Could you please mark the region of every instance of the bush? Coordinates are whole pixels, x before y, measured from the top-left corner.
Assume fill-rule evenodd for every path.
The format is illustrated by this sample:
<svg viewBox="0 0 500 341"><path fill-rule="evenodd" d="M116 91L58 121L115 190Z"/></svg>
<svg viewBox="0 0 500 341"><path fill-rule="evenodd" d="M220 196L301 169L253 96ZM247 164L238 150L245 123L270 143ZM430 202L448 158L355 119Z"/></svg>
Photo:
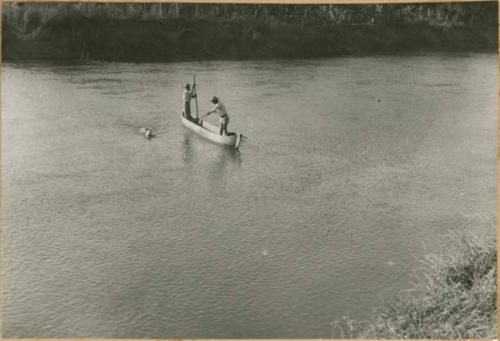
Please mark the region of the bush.
<svg viewBox="0 0 500 341"><path fill-rule="evenodd" d="M413 290L404 293L395 303L378 309L375 320L365 333L369 337L400 338L496 338L496 278L497 274L496 255L496 244L493 239L486 243L473 236L460 237L456 236L450 236L452 248L448 247L442 255L431 255L425 258L422 269L416 272Z"/></svg>
<svg viewBox="0 0 500 341"><path fill-rule="evenodd" d="M413 288L404 292L393 302L376 309L371 323L361 323L344 318L331 324L332 337L420 339L434 339L497 338L496 327L497 309L496 305L497 297L496 283L497 273L497 253L495 240L483 241L470 235L462 236L452 235L448 244L454 246L445 248L443 253L430 255L423 260L423 266L415 272Z"/></svg>

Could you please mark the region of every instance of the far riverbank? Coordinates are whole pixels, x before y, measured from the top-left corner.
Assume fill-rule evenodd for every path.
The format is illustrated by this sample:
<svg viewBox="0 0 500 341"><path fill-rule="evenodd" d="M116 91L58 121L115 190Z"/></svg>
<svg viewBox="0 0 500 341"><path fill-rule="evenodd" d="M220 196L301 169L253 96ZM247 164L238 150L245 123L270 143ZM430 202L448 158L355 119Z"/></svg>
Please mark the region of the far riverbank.
<svg viewBox="0 0 500 341"><path fill-rule="evenodd" d="M90 4L85 7L60 6L56 9L36 4L26 4L22 6L4 3L3 37L3 60L81 60L159 62L187 60L226 60L327 57L353 55L395 54L421 52L493 52L497 50L496 3L479 3L474 7L463 4L438 5L332 6L281 6L193 5L165 4L171 7L126 7L122 4L109 4L104 7Z"/></svg>

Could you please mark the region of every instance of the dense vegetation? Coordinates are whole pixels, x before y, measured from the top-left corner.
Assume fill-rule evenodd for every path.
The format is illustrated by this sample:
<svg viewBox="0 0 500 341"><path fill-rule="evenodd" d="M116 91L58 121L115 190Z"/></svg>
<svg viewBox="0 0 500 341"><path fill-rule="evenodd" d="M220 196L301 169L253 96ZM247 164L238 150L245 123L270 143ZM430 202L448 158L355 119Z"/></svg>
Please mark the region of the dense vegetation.
<svg viewBox="0 0 500 341"><path fill-rule="evenodd" d="M184 59L225 59L318 57L351 54L395 53L423 51L472 51L497 50L497 2L478 3L355 5L254 5L216 4L176 4L170 3L140 4L58 3L3 3L3 59L62 59L79 60L84 50L94 60L151 61L164 61Z"/></svg>
<svg viewBox="0 0 500 341"><path fill-rule="evenodd" d="M459 238L455 236L448 244L456 247L447 249L440 255L432 255L426 258L421 269L416 274L414 288L404 293L396 300L376 310L372 324L361 323L345 318L332 324L332 337L381 338L442 339L497 338L496 326L497 314L497 257L496 244L493 239L486 243L470 236Z"/></svg>

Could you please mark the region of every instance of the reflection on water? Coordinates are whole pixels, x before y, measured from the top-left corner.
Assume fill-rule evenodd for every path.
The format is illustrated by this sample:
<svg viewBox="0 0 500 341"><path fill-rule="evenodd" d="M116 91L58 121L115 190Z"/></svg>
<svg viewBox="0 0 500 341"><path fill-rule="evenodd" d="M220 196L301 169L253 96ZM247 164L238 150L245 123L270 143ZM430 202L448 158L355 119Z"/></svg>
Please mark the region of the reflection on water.
<svg viewBox="0 0 500 341"><path fill-rule="evenodd" d="M224 148L220 148L219 155L220 153L220 163L225 163L228 161L232 162L240 166L242 162L240 150L236 149L232 147L222 147Z"/></svg>
<svg viewBox="0 0 500 341"><path fill-rule="evenodd" d="M217 153L217 157L212 160L210 166L209 177L212 189L221 195L226 195L226 192L224 191L225 179L227 175L227 170L229 166L237 166L233 168L236 169L241 166L242 160L241 162L240 152L234 148L225 146L226 147L220 147ZM232 173L232 176L237 176L237 174Z"/></svg>
<svg viewBox="0 0 500 341"><path fill-rule="evenodd" d="M209 187L212 195L221 197L227 195L228 178L239 177L238 170L242 164L241 152L233 147L217 145L201 137L190 131L186 131L183 135L183 141L181 151L184 163L192 172L195 168L202 173L201 180L203 182L207 181ZM206 176L206 180L202 178Z"/></svg>
<svg viewBox="0 0 500 341"><path fill-rule="evenodd" d="M227 162L231 162L238 165L242 163L240 151L231 146L219 146L214 144L214 146L210 152L215 152L217 155L216 161L214 162L221 171L224 169ZM182 153L183 159L186 164L189 163L196 162L196 149L192 139L200 141L204 138L197 136L193 133L189 131L186 131L183 136ZM208 144L212 142L207 141L202 141Z"/></svg>
<svg viewBox="0 0 500 341"><path fill-rule="evenodd" d="M195 151L192 144L192 136L191 138L192 133L188 132L185 132L182 147L182 151L181 149L183 159L185 164L189 164L192 162L195 155Z"/></svg>
<svg viewBox="0 0 500 341"><path fill-rule="evenodd" d="M410 284L410 276L426 248L439 248L449 230L487 230L495 218L496 73L496 55L468 55L342 58L316 60L150 64L100 63L84 65L32 64L4 65L2 74L3 262L2 290L3 328L5 337L186 338L330 338L330 322L345 315L364 320L381 300L393 298ZM180 120L183 86L196 73L200 113L211 108L210 98L216 94L224 102L231 118L231 128L252 137L237 150L217 145L184 128ZM148 140L138 130L151 126L156 137Z"/></svg>

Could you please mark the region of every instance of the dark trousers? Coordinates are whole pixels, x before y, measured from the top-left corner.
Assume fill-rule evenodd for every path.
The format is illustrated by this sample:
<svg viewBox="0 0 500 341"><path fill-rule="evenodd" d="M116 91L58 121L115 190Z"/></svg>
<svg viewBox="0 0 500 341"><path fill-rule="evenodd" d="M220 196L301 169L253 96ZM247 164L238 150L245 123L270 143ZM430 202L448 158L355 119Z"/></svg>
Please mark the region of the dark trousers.
<svg viewBox="0 0 500 341"><path fill-rule="evenodd" d="M186 118L190 120L192 120L190 105L190 102L185 102L184 107L184 113Z"/></svg>
<svg viewBox="0 0 500 341"><path fill-rule="evenodd" d="M227 127L229 123L229 116L227 115L223 116L225 117L220 117L220 135L226 135L228 134L227 129Z"/></svg>

